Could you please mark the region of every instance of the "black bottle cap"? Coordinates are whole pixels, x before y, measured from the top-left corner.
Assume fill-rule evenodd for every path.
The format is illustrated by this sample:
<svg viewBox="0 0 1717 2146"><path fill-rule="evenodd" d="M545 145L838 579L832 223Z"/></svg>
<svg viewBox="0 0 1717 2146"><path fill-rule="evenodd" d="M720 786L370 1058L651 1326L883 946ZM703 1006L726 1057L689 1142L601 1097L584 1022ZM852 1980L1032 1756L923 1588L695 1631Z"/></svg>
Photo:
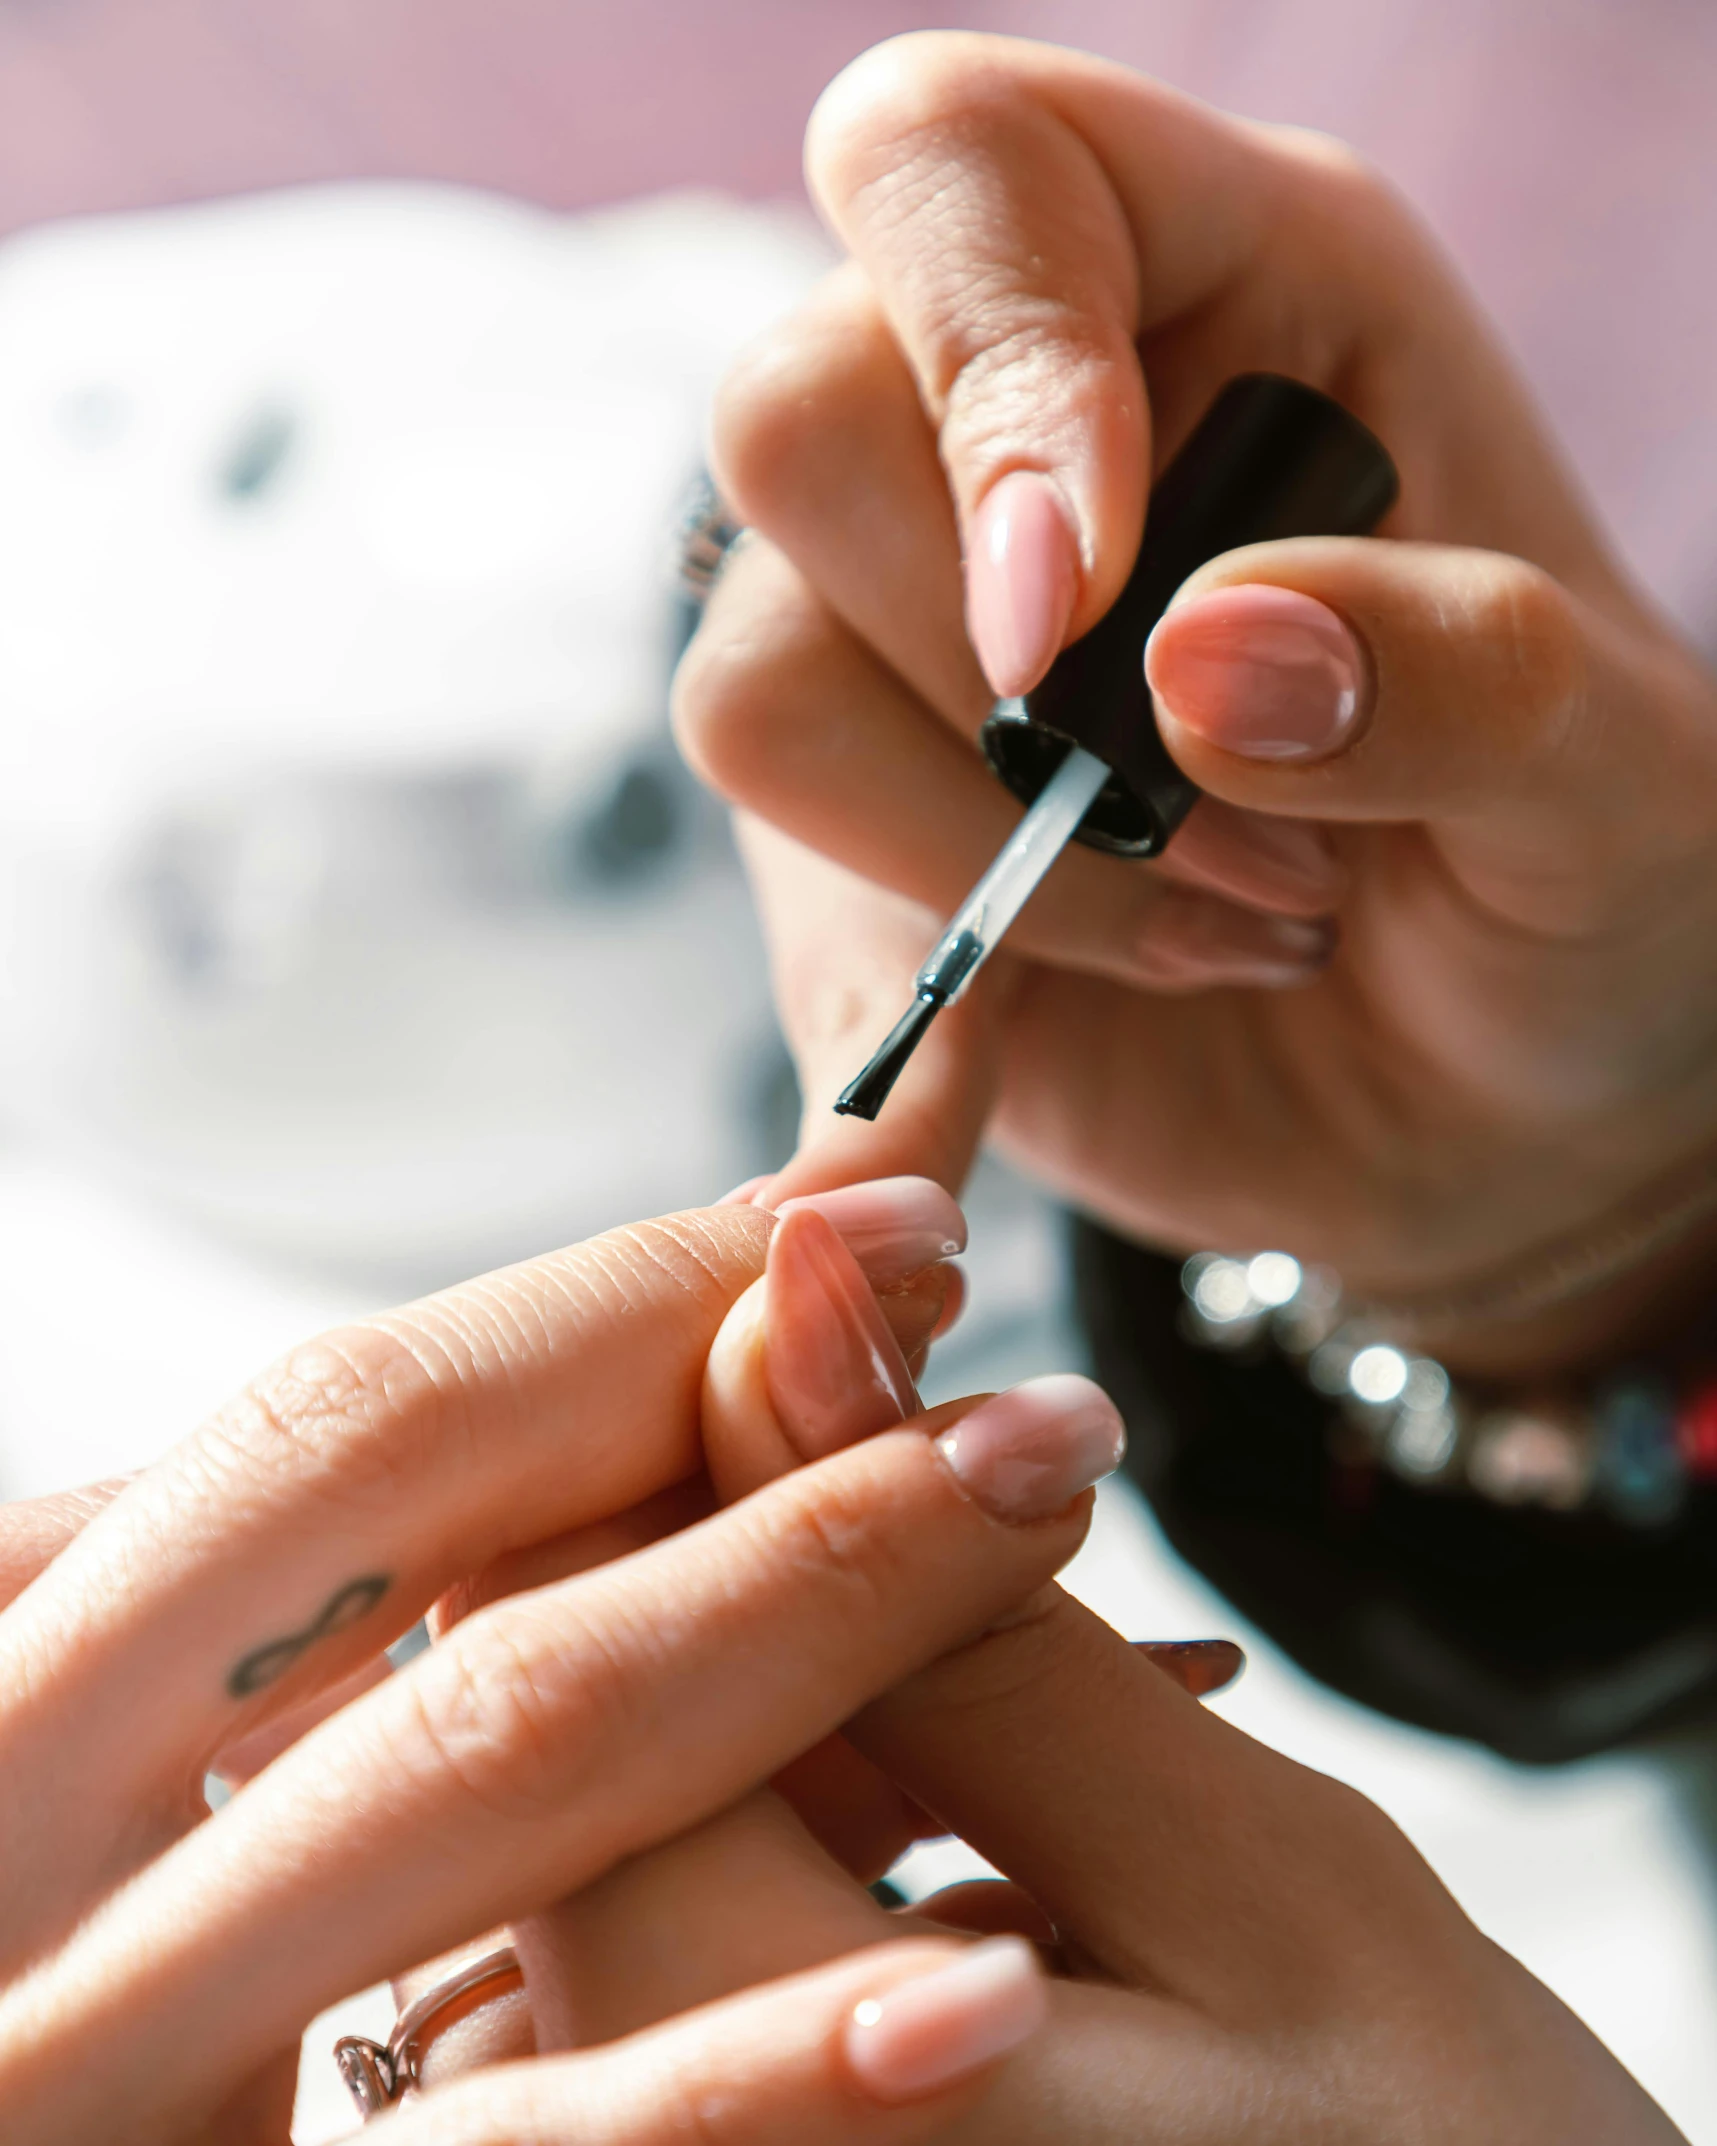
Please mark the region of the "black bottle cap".
<svg viewBox="0 0 1717 2146"><path fill-rule="evenodd" d="M999 778L1025 803L1032 803L1075 742L1108 763L1113 775L1089 810L1075 838L1093 847L1138 858L1163 849L1200 794L1171 760L1158 735L1141 658L1151 630L1184 580L1204 562L1243 545L1283 537L1367 534L1394 503L1399 483L1392 460L1375 436L1337 403L1316 390L1281 376L1255 373L1231 381L1153 487L1141 550L1125 589L1099 624L1059 656L1038 686L1020 700L1000 702L981 732L982 749Z"/></svg>

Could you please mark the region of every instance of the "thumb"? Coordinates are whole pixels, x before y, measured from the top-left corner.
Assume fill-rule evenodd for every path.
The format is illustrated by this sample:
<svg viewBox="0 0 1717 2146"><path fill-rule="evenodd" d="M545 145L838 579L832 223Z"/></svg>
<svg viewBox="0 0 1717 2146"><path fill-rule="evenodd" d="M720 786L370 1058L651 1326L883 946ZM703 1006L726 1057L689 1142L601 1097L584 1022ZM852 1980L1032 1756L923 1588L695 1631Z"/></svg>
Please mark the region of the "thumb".
<svg viewBox="0 0 1717 2146"><path fill-rule="evenodd" d="M1619 876L1709 844L1713 779L1709 687L1664 637L1647 641L1524 560L1498 553L1370 539L1304 539L1248 546L1192 576L1152 634L1144 660L1164 741L1199 786L1235 805L1297 817L1430 825L1453 867L1486 901L1521 923L1553 930L1580 925L1594 900L1609 902Z"/></svg>

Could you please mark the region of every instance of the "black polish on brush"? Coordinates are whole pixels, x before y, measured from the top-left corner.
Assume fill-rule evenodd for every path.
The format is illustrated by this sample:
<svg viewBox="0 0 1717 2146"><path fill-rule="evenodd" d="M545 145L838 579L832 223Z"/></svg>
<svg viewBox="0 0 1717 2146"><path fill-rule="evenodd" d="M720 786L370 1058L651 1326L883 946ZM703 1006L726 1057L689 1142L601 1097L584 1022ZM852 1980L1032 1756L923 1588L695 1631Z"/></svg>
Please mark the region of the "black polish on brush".
<svg viewBox="0 0 1717 2146"><path fill-rule="evenodd" d="M914 1001L858 1077L844 1089L834 1104L835 1113L874 1121L913 1052L946 1000L924 993Z"/></svg>

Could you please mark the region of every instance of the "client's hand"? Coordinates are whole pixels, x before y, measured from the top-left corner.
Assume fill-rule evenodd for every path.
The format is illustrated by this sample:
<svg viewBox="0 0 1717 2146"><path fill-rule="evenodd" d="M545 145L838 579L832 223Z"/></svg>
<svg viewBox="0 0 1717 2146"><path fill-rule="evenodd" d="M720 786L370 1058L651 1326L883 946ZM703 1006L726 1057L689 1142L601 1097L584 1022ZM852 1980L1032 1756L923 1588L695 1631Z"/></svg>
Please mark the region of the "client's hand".
<svg viewBox="0 0 1717 2146"><path fill-rule="evenodd" d="M1381 1296L1455 1295L1444 1346L1476 1362L1497 1272L1564 1274L1596 1230L1608 1245L1650 1240L1658 1195L1717 1158L1717 707L1710 680L1619 571L1481 314L1417 222L1378 178L1327 139L1228 119L1116 66L1044 45L940 33L891 42L849 68L819 105L807 142L811 186L852 261L740 367L723 397L714 438L721 487L755 536L733 554L681 676L678 724L693 763L762 822L753 860L814 1127L906 1003L912 969L1018 814L970 743L995 694L1020 692L1109 607L1134 559L1149 481L1233 374L1273 368L1329 390L1379 433L1403 474L1388 541L1278 541L1227 556L1193 577L1153 637L1148 666L1170 751L1209 795L1156 868L1071 850L1015 927L1013 991L947 1019L875 1129L848 1125L801 1165L821 1182L912 1168L957 1178L995 1092L999 1135L1042 1179L1124 1230L1174 1246L1284 1244ZM1521 1336L1522 1363L1605 1347L1654 1295L1650 1277Z"/></svg>
<svg viewBox="0 0 1717 2146"><path fill-rule="evenodd" d="M1099 1620L1054 1586L860 1711L844 1733L758 1794L601 1880L533 1926L532 1957L564 2011L541 2019L546 2044L598 2041L909 1930L1013 1931L1039 1940L1057 1965L1049 2030L1024 2047L978 2106L942 2116L933 2135L964 2146L1354 2146L1669 2146L1679 2135L1618 2065L1540 1984L1475 1930L1393 1824L1355 1793L1267 1750L1199 1707ZM830 1400L809 1417L782 1393L768 1303L755 1291L730 1316L712 1354L705 1420L713 1476L730 1496L835 1443L844 1429ZM884 1913L860 1886L916 1832L954 1830L1007 1874L1008 1883L958 1888L911 1916ZM1015 1395L963 1420L953 1439L984 1446L1022 1401ZM814 1232L785 1222L771 1247L771 1267L802 1259ZM1023 1496L1032 1482L1022 1442L1004 1475ZM849 1411L846 1436L875 1430L875 1401Z"/></svg>
<svg viewBox="0 0 1717 2146"><path fill-rule="evenodd" d="M113 1494L7 1510L0 1531L0 1752L8 1804L0 1947L0 2103L8 2145L285 2140L298 2038L310 2016L341 1995L571 1893L734 1803L884 1690L1031 1596L1078 1545L1089 1504L1079 1491L1114 1461L1118 1427L1092 1388L1010 1397L1008 1414L960 1409L840 1450L703 1521L699 1396L712 1337L763 1266L768 1218L739 1206L621 1231L301 1348L169 1457ZM650 2142L667 2139L903 2141L929 2136L1043 2009L1029 1955L1018 1946L951 1964L951 1946L917 1941L753 1995L603 2053L484 2075L389 2121L401 2139ZM780 1373L801 1410L832 1380L852 1398L887 1389L890 1424L917 1407L889 1329L866 1288L843 1332L870 1383L823 1337ZM377 1684L376 1653L452 1589L469 1613L408 1670ZM940 1258L947 1233L884 1232L848 1195L847 1222L876 1267ZM201 1787L211 1767L246 1774L308 1716L344 1700L209 1816ZM551 1536L550 1568L626 1553L564 1581L530 1584L532 1546ZM890 1303L912 1346L924 1341L937 1289ZM500 1584L532 1590L470 1609Z"/></svg>

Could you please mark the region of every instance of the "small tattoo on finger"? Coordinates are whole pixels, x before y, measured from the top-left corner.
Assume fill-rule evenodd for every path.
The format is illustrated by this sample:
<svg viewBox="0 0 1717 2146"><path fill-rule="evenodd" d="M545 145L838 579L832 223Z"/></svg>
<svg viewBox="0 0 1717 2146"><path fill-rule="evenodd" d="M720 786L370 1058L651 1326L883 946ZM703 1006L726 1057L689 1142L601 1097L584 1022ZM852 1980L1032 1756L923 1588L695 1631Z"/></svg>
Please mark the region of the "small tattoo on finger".
<svg viewBox="0 0 1717 2146"><path fill-rule="evenodd" d="M392 1575L371 1574L342 1585L305 1628L269 1642L244 1655L229 1674L226 1688L235 1699L250 1696L281 1678L311 1646L356 1624L374 1608L392 1586Z"/></svg>

